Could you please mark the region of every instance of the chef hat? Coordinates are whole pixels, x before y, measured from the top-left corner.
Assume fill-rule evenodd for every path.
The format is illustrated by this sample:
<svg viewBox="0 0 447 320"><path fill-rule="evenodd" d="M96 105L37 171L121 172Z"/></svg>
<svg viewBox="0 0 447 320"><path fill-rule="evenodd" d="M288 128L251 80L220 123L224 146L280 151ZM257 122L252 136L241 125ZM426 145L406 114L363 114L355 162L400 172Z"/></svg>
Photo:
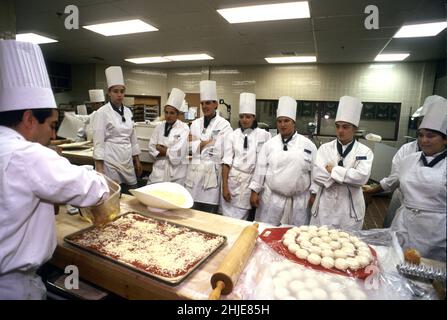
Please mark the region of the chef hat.
<svg viewBox="0 0 447 320"><path fill-rule="evenodd" d="M30 109L51 108L57 108L43 56L39 46L28 42L23 42L12 40L0 40L0 112L7 111Z"/></svg>
<svg viewBox="0 0 447 320"><path fill-rule="evenodd" d="M438 99L431 104L418 129L428 129L440 132L446 135L447 133L447 99Z"/></svg>
<svg viewBox="0 0 447 320"><path fill-rule="evenodd" d="M245 92L240 94L239 107L239 114L251 114L256 115L256 95L252 93L245 93Z"/></svg>
<svg viewBox="0 0 447 320"><path fill-rule="evenodd" d="M178 110L179 111L181 111L181 107L185 97L185 93L181 90L176 88L173 88L170 94L166 104L167 106L171 106Z"/></svg>
<svg viewBox="0 0 447 320"><path fill-rule="evenodd" d="M95 103L103 102L105 101L104 92L102 89L91 89L93 90L89 90L89 96L90 102Z"/></svg>
<svg viewBox="0 0 447 320"><path fill-rule="evenodd" d="M336 117L335 122L341 121L350 123L358 127L362 110L362 105L361 101L357 98L349 96L344 96L340 98Z"/></svg>
<svg viewBox="0 0 447 320"><path fill-rule="evenodd" d="M421 116L425 116L428 111L433 103L435 103L438 101L446 100L442 97L437 95L427 96L426 98L423 105L422 104L422 109L420 115Z"/></svg>
<svg viewBox="0 0 447 320"><path fill-rule="evenodd" d="M295 99L291 97L287 96L283 96L279 98L279 100L277 112L277 118L282 117L287 117L293 120L294 121L296 121L297 103Z"/></svg>
<svg viewBox="0 0 447 320"><path fill-rule="evenodd" d="M113 86L120 85L125 87L123 73L121 67L117 66L111 66L106 69L105 72L106 75L108 88L110 88Z"/></svg>
<svg viewBox="0 0 447 320"><path fill-rule="evenodd" d="M183 100L180 110L180 112L188 112L189 109L188 104L186 100Z"/></svg>
<svg viewBox="0 0 447 320"><path fill-rule="evenodd" d="M200 81L200 100L203 101L216 101L218 100L217 96L216 81L206 80L202 80L204 81Z"/></svg>

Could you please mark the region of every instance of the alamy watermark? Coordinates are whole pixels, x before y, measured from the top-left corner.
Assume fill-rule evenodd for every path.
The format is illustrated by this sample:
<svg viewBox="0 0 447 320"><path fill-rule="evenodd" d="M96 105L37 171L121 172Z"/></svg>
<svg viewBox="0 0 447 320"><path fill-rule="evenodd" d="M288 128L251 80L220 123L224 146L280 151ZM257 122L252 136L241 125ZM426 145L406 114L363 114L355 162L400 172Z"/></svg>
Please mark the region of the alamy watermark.
<svg viewBox="0 0 447 320"><path fill-rule="evenodd" d="M77 266L73 265L69 265L65 267L64 273L69 275L65 278L65 280L64 285L67 290L71 290L75 289L75 290L79 289L79 270Z"/></svg>

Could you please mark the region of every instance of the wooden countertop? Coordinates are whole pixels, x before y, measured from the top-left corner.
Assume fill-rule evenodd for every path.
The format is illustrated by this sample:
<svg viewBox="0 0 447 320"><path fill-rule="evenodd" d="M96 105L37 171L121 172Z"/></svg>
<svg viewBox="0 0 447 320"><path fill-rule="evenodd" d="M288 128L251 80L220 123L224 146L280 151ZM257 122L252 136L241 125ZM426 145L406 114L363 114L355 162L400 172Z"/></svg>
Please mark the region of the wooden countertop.
<svg viewBox="0 0 447 320"><path fill-rule="evenodd" d="M122 195L121 202L121 213L135 211L155 217L214 233L225 235L227 239L227 244L207 260L178 286L170 286L89 253L76 248L64 242L63 237L89 226L79 215L71 216L66 213L65 208L61 207L60 213L56 217L56 224L58 245L50 262L63 270L69 265L77 265L80 277L125 298L134 299L206 299L211 291L210 279L226 255L244 227L250 224L249 222L189 209L185 210L170 211L166 214L158 214L149 212L144 205L140 204L136 198L128 195Z"/></svg>

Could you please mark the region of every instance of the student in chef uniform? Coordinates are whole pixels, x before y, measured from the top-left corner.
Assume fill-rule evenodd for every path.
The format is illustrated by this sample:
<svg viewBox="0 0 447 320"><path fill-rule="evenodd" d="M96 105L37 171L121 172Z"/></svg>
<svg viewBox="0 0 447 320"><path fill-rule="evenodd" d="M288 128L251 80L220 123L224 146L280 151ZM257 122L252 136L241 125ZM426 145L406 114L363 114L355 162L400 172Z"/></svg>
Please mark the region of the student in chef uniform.
<svg viewBox="0 0 447 320"><path fill-rule="evenodd" d="M66 158L58 156L56 152L46 147L55 136L55 128L58 118L57 108L51 88L44 60L39 45L11 40L0 40L0 230L0 299L44 299L46 292L44 284L36 274L37 268L51 258L57 243L54 218L54 203L67 203L82 207L91 206L108 197L109 190L105 179L97 173L78 166L71 165Z"/></svg>
<svg viewBox="0 0 447 320"><path fill-rule="evenodd" d="M254 173L258 154L263 144L271 138L270 133L257 127L256 114L256 95L252 93L241 93L239 105L239 128L232 132L225 141L224 146L225 146L222 170L222 195L221 204L223 215L245 220L247 219L251 207L250 200L251 190L248 188Z"/></svg>
<svg viewBox="0 0 447 320"><path fill-rule="evenodd" d="M308 204L311 195L310 191L312 179L311 174L313 165L317 150L315 145L307 138L297 133L295 123L296 119L297 103L295 99L284 95L279 100L277 115L277 128L280 133L265 143L259 152L254 175L249 187L252 191L250 200L252 205L257 208L255 220L276 225L282 224L304 225L309 223Z"/></svg>
<svg viewBox="0 0 447 320"><path fill-rule="evenodd" d="M171 92L164 110L165 120L155 128L149 143L149 154L156 159L152 172L148 180L148 184L159 182L174 182L183 185L186 177L187 169L188 142L189 128L187 124L178 119L181 107L186 93L174 87Z"/></svg>
<svg viewBox="0 0 447 320"><path fill-rule="evenodd" d="M320 187L312 209L311 224L332 226L344 229L361 230L365 213L365 203L362 190L362 186L367 183L370 175L373 158L373 153L369 148L354 139L354 135L358 126L363 105L359 99L344 95L340 100L335 121L337 139L324 144L318 149L316 161L313 171L314 182Z"/></svg>
<svg viewBox="0 0 447 320"><path fill-rule="evenodd" d="M418 140L414 140L403 145L400 148L392 159L392 166L390 175L382 179L377 187L365 191L366 194L373 194L385 191L390 192L394 190L385 218L383 228L389 228L395 216L397 209L401 206L402 200L402 194L399 187L399 183L397 173L397 167L399 166L399 162L405 157L410 154L420 151ZM436 95L432 95L427 97L420 109L419 115L419 119L423 118L432 104L438 101L446 100L444 98Z"/></svg>
<svg viewBox="0 0 447 320"><path fill-rule="evenodd" d="M128 189L137 187L137 176L141 176L142 168L139 158L140 151L133 124L134 124L131 110L123 105L125 89L123 74L121 67L113 66L105 70L107 80L108 90L109 102L96 111L93 124L93 134L94 146L93 157L95 161L96 170L104 174L121 185L123 192L127 192Z"/></svg>
<svg viewBox="0 0 447 320"><path fill-rule="evenodd" d="M76 116L84 122L84 126L78 130L77 136L84 140L88 140L93 141L93 119L95 115L97 110L103 105L105 100L104 93L103 89L90 89L89 94L90 104L93 110L93 112L88 115L78 115Z"/></svg>
<svg viewBox="0 0 447 320"><path fill-rule="evenodd" d="M200 82L200 97L203 116L193 121L190 128L190 136L192 156L192 160L189 165L185 185L192 195L195 202L194 207L195 209L214 213L218 212L220 196L221 176L223 152L223 144L226 136L233 131L229 122L217 114L216 110L218 106L217 90L215 81L205 80Z"/></svg>
<svg viewBox="0 0 447 320"><path fill-rule="evenodd" d="M397 173L403 197L402 205L398 210L391 226L391 230L396 231L400 243L403 249L414 248L419 251L422 257L443 261L446 261L446 218L447 208L446 204L447 184L447 164L446 160L447 152L447 101L443 99L436 102L432 105L423 119L418 131L418 140L421 151L410 154L400 161Z"/></svg>

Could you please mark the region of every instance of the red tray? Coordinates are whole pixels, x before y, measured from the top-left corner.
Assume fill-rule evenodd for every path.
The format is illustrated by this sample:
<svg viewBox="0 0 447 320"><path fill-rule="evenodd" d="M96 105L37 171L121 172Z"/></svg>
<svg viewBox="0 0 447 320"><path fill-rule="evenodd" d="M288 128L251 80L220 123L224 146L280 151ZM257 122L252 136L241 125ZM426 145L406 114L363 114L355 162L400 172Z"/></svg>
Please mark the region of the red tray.
<svg viewBox="0 0 447 320"><path fill-rule="evenodd" d="M358 270L354 271L348 270L345 272L334 268L330 269L325 268L320 265L314 265L305 260L298 258L296 255L289 252L287 247L282 243L282 236L291 228L268 228L263 231L259 237L268 245L277 252L281 255L294 262L316 270L321 271L352 277L363 279L367 278L372 273L372 269L367 273L365 269L372 265L378 267L377 255L376 251L368 245L370 249L373 256L373 260L370 265Z"/></svg>

